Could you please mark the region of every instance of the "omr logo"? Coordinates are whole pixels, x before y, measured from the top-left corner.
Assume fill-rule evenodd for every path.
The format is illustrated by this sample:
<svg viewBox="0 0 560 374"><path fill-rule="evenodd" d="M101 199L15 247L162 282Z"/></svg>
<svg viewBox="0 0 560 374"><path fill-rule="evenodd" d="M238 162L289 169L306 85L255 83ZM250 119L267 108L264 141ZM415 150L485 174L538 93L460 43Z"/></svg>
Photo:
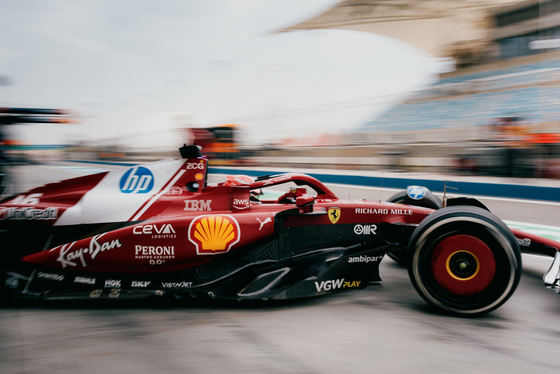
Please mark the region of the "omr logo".
<svg viewBox="0 0 560 374"><path fill-rule="evenodd" d="M126 193L147 193L151 191L154 185L154 178L152 172L148 169L144 167L140 166L136 166L124 172L126 173L121 177L120 184L119 184L121 192Z"/></svg>

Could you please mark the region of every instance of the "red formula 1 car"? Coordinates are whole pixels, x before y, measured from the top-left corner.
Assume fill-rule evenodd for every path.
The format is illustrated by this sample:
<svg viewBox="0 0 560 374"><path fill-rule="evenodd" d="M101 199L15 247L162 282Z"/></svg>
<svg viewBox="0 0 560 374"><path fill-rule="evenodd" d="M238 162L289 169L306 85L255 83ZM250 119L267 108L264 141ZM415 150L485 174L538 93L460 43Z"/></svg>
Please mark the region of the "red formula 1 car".
<svg viewBox="0 0 560 374"><path fill-rule="evenodd" d="M550 287L557 287L560 243L520 232L513 232L476 200L464 198L450 199L443 209L424 188L414 187L392 199L401 204L360 200L342 200L318 180L303 174L286 174L260 177L253 181L207 185L207 161L196 145L180 148L182 159L163 161L80 177L42 186L4 200L0 205L0 222L3 239L1 271L3 291L7 296L47 299L89 299L132 298L170 295L187 299L201 297L225 300L278 300L302 298L368 287L370 283L379 281L379 263L387 253L399 261L406 262L411 281L421 296L437 310L460 315L480 315L498 308L512 295L519 281L521 269L520 245L526 251L555 256L553 266L545 277ZM282 183L288 192L273 199L254 193Z"/></svg>

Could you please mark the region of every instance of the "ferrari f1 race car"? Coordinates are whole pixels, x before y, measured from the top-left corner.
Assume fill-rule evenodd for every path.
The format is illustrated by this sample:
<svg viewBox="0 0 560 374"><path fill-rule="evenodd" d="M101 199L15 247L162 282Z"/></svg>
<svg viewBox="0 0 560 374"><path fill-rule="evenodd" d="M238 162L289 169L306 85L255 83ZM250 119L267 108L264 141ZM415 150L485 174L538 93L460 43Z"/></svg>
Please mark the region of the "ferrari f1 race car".
<svg viewBox="0 0 560 374"><path fill-rule="evenodd" d="M379 282L379 264L386 254L407 266L411 282L423 299L437 311L466 316L484 315L505 303L515 290L521 275L521 250L555 257L551 269L543 276L549 288L558 289L560 259L558 242L510 229L480 202L470 198L447 199L445 206L425 188L414 186L387 202L339 198L321 182L308 175L292 173L262 176L255 180L238 178L213 185L207 184L207 160L195 145L180 148L182 157L79 177L45 185L5 199L0 203L0 221L3 247L0 273L3 297L50 299L118 299L166 296L188 300L199 298L222 300L281 300L303 298L364 288L373 282ZM272 198L263 191L282 188L282 193Z"/></svg>

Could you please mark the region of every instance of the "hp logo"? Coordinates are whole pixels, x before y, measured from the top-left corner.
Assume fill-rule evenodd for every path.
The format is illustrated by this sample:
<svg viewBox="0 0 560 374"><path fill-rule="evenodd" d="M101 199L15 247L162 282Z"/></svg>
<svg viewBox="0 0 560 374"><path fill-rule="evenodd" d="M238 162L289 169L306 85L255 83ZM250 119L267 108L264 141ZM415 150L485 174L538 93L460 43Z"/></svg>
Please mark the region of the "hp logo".
<svg viewBox="0 0 560 374"><path fill-rule="evenodd" d="M425 187L419 186L409 186L406 191L408 196L411 198L415 200L419 200L423 198L427 193L428 191Z"/></svg>
<svg viewBox="0 0 560 374"><path fill-rule="evenodd" d="M119 184L121 192L126 193L147 193L151 191L153 187L154 183L154 178L152 172L148 169L141 166L137 166L130 169L122 176Z"/></svg>

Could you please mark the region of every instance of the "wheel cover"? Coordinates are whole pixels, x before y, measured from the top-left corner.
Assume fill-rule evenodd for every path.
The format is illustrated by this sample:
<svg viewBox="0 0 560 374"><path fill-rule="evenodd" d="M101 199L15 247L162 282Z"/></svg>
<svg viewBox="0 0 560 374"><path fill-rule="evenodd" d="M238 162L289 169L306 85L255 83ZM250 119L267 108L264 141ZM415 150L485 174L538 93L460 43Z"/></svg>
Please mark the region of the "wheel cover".
<svg viewBox="0 0 560 374"><path fill-rule="evenodd" d="M488 287L494 278L496 271L496 263L494 255L489 246L481 240L473 236L462 234L450 236L438 243L434 250L431 262L431 269L434 277L438 284L447 291L457 295L471 295L482 291Z"/></svg>

